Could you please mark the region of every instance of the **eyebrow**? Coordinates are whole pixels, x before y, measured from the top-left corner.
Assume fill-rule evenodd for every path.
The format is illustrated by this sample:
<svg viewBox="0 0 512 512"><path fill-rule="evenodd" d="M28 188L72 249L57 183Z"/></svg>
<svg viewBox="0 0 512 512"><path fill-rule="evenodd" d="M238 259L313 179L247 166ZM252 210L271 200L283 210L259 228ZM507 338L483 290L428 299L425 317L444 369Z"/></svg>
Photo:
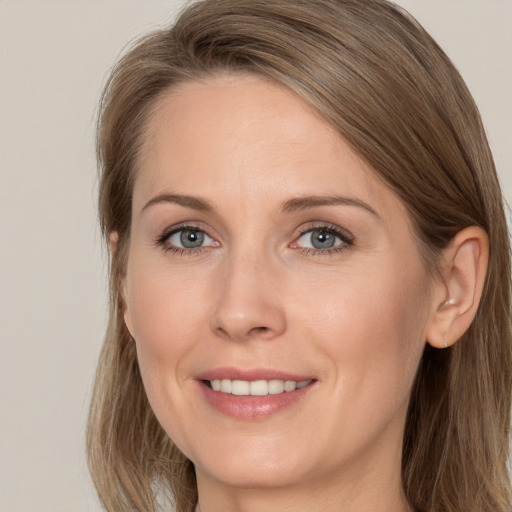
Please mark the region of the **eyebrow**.
<svg viewBox="0 0 512 512"><path fill-rule="evenodd" d="M380 219L380 217L374 209L366 203L358 199L344 196L305 196L303 197L293 198L284 202L281 207L281 210L286 213L291 213L300 210L305 210L320 206L349 206L362 208ZM157 204L170 203L177 204L181 206L204 212L214 212L214 207L209 201L194 196L178 194L169 194L165 193L154 197L146 203L142 209L142 212Z"/></svg>
<svg viewBox="0 0 512 512"><path fill-rule="evenodd" d="M368 204L358 199L349 197L339 196L306 196L304 197L294 198L287 201L282 205L282 210L289 213L299 210L308 209L320 206L335 206L337 205L359 207L367 211L380 219L380 217L376 211Z"/></svg>
<svg viewBox="0 0 512 512"><path fill-rule="evenodd" d="M197 197L179 194L161 194L156 196L147 202L142 209L142 213L149 208L158 204L167 203L172 203L200 211L210 212L214 210L214 209L211 203L203 199Z"/></svg>

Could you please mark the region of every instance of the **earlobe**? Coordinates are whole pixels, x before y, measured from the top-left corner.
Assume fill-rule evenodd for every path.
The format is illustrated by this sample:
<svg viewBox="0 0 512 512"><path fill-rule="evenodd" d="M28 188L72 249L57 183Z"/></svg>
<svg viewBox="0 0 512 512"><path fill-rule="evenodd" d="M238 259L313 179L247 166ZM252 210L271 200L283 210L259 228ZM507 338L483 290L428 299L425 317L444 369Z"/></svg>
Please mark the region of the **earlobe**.
<svg viewBox="0 0 512 512"><path fill-rule="evenodd" d="M458 233L443 253L442 279L439 284L437 293L433 293L433 315L427 331L427 339L430 345L436 348L445 348L453 344L464 334L471 324L477 312L485 281L487 270L489 253L488 236L484 230L475 226L471 226Z"/></svg>

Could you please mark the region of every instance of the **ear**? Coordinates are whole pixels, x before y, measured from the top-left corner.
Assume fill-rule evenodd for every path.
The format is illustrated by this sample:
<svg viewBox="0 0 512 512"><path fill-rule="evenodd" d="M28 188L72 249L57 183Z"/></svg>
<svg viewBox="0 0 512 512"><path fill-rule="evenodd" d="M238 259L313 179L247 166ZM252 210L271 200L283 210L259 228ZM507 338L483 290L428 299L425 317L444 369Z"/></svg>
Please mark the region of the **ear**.
<svg viewBox="0 0 512 512"><path fill-rule="evenodd" d="M471 324L477 312L485 281L487 271L489 255L489 245L487 233L479 227L472 226L458 233L443 253L442 279L434 287L433 296L433 312L427 330L427 340L430 345L436 348L446 348L454 343L464 334Z"/></svg>

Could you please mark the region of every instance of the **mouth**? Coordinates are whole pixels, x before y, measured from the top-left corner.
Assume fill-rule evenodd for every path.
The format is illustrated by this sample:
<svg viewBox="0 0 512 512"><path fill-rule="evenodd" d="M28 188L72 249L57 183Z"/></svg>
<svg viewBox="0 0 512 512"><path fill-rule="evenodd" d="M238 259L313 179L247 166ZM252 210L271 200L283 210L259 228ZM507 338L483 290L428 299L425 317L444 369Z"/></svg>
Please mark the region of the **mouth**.
<svg viewBox="0 0 512 512"><path fill-rule="evenodd" d="M252 370L243 370L232 368L220 368L203 373L196 377L204 398L209 405L218 412L241 420L263 420L285 410L296 408L318 387L318 380L303 374L292 374L275 370L256 369Z"/></svg>
<svg viewBox="0 0 512 512"><path fill-rule="evenodd" d="M195 378L203 397L210 406L219 413L242 420L263 420L285 410L297 410L306 399L318 388L319 382L315 376L302 372L293 373L275 368L262 368L216 367L198 374Z"/></svg>
<svg viewBox="0 0 512 512"><path fill-rule="evenodd" d="M271 380L251 380L227 379L221 379L203 380L202 382L211 389L216 392L238 396L257 396L278 395L295 391L307 387L313 383L315 379L300 380L302 381L273 379Z"/></svg>

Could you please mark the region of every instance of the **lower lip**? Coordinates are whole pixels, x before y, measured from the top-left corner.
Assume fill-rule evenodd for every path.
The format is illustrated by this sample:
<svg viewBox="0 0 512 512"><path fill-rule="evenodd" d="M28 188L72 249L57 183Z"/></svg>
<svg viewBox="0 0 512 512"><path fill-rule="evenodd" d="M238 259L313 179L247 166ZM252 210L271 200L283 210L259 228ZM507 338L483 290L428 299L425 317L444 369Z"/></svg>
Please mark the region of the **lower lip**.
<svg viewBox="0 0 512 512"><path fill-rule="evenodd" d="M202 391L208 403L218 411L226 415L236 418L250 420L263 419L273 415L283 410L298 404L313 387L314 382L303 388L288 392L273 395L257 396L239 396L221 392L215 391L202 381L199 382Z"/></svg>

